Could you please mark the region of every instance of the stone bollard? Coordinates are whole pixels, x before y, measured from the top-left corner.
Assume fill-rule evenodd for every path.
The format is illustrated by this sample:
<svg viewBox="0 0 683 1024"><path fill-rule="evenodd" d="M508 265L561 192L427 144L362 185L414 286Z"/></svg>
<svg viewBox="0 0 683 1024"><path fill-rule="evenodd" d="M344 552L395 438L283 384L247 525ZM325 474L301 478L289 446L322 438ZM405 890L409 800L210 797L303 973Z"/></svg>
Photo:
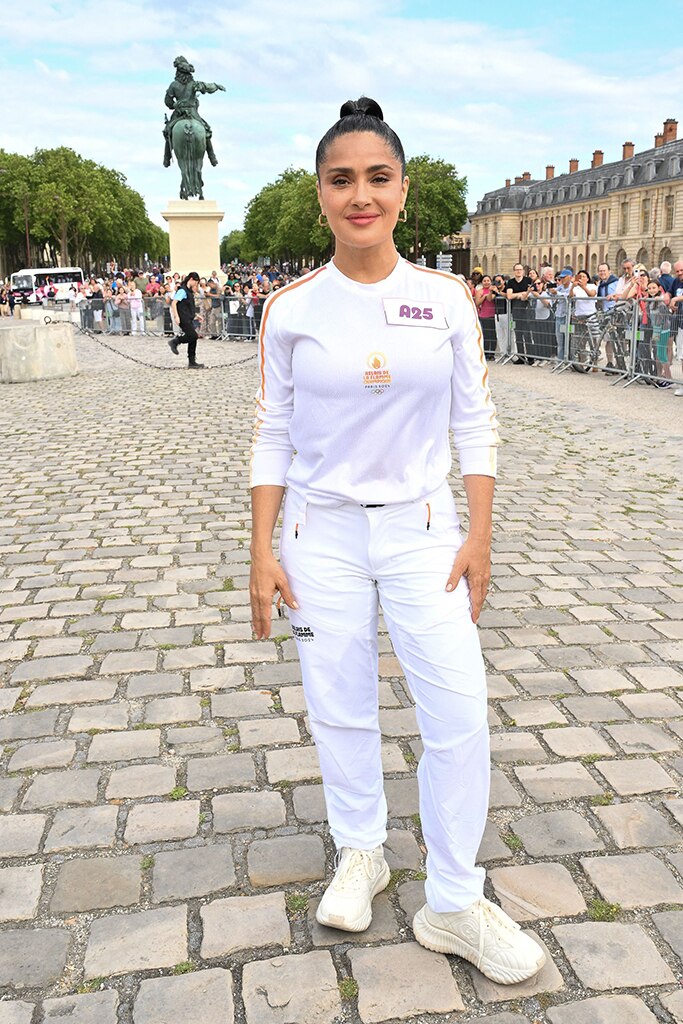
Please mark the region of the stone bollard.
<svg viewBox="0 0 683 1024"><path fill-rule="evenodd" d="M74 331L71 322L57 322L48 324L27 320L16 322L0 323L0 383L16 383L73 376L78 373L74 339Z"/></svg>

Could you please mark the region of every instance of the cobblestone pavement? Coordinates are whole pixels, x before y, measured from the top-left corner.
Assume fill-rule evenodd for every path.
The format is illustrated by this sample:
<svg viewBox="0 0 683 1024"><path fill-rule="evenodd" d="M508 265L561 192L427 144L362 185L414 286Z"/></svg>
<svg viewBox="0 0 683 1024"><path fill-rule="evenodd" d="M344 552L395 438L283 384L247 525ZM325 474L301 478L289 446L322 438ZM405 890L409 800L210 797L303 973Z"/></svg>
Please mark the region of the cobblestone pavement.
<svg viewBox="0 0 683 1024"><path fill-rule="evenodd" d="M495 366L492 374L506 441L498 490L494 585L480 632L489 668L493 777L490 823L479 855L488 868L490 894L547 946L550 962L535 981L511 987L496 986L459 960L427 952L414 943L409 922L423 898L423 859L415 771L420 752L414 713L386 635L381 636L380 697L390 829L391 886L377 901L370 931L354 936L321 928L312 916L331 862L316 754L309 735L295 650L286 619L278 622L272 642L253 642L248 619L248 452L256 360L201 373L146 370L82 337L78 342L82 373L71 380L2 387L0 399L3 446L0 486L0 1024L39 1024L67 1017L74 1024L322 1024L384 1021L597 1024L683 1021L683 801L681 797L683 718L683 496L675 400L665 428L630 419L628 391L617 415L601 411L602 381L564 374L562 388L547 371ZM250 356L248 345L200 343L200 357L214 365ZM161 366L179 366L162 342L145 341L137 351ZM670 398L649 388L637 400L655 405Z"/></svg>

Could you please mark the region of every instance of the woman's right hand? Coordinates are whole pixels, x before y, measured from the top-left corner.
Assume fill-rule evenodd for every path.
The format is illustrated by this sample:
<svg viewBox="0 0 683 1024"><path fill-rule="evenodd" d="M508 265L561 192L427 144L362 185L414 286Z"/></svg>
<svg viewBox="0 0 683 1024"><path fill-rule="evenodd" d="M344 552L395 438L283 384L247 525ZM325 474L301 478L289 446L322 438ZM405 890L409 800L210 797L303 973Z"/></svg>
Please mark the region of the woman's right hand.
<svg viewBox="0 0 683 1024"><path fill-rule="evenodd" d="M286 605L294 610L298 608L284 571L272 553L252 558L250 574L250 597L252 616L252 628L256 640L270 637L273 595L278 592Z"/></svg>

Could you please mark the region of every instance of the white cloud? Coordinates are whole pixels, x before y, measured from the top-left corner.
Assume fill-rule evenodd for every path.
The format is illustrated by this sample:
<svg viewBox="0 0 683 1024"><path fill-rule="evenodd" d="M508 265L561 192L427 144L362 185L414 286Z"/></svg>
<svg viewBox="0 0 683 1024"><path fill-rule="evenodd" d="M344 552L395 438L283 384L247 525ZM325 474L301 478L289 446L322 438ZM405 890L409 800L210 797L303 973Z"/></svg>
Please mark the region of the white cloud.
<svg viewBox="0 0 683 1024"><path fill-rule="evenodd" d="M656 61L644 46L636 62L624 61L621 54L563 56L555 26L532 17L516 31L492 30L489 19L458 21L459 3L451 19L404 18L394 0L346 0L344 5L321 5L315 0L290 4L269 0L250 6L233 1L216 10L194 0L160 9L148 0L119 0L104 33L100 0L34 0L31 19L17 19L12 28L13 66L0 72L0 89L22 101L7 105L0 130L0 146L28 153L37 146L71 145L86 156L121 170L145 197L153 220L179 186L178 170L162 168L164 92L173 75L173 59L181 52L195 64L197 79L223 82L228 92L200 98L201 112L212 126L219 167L205 166L205 194L226 211L224 230L240 224L246 201L290 164L312 169L316 141L336 118L341 101L365 93L376 96L410 154L425 152L451 161L468 180L470 209L483 192L526 170L541 177L548 162L564 170L571 156L587 167L593 148L604 149L606 161L620 158L623 139L632 138L638 148L647 148L664 117L676 115L670 98L682 51L664 48L652 37ZM128 32L130 26L145 26L145 31Z"/></svg>

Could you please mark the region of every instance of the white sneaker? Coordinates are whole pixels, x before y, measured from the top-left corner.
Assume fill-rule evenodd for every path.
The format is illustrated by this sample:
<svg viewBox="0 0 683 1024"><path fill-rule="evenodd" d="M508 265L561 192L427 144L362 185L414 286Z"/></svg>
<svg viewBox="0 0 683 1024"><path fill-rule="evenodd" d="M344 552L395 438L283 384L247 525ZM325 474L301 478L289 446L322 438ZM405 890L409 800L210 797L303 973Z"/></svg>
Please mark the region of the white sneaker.
<svg viewBox="0 0 683 1024"><path fill-rule="evenodd" d="M677 397L683 397L683 388L679 388L674 391L674 395Z"/></svg>
<svg viewBox="0 0 683 1024"><path fill-rule="evenodd" d="M325 892L316 911L316 919L320 924L345 931L360 932L368 928L372 917L371 903L374 896L385 889L390 879L390 871L383 854L382 845L368 851L344 847L340 852L335 876Z"/></svg>
<svg viewBox="0 0 683 1024"><path fill-rule="evenodd" d="M500 908L483 897L462 912L436 913L425 904L413 919L413 930L415 937L420 944L433 951L458 955L472 963L488 978L500 984L514 984L532 977L541 969L547 958L539 945L521 931L520 927Z"/></svg>

